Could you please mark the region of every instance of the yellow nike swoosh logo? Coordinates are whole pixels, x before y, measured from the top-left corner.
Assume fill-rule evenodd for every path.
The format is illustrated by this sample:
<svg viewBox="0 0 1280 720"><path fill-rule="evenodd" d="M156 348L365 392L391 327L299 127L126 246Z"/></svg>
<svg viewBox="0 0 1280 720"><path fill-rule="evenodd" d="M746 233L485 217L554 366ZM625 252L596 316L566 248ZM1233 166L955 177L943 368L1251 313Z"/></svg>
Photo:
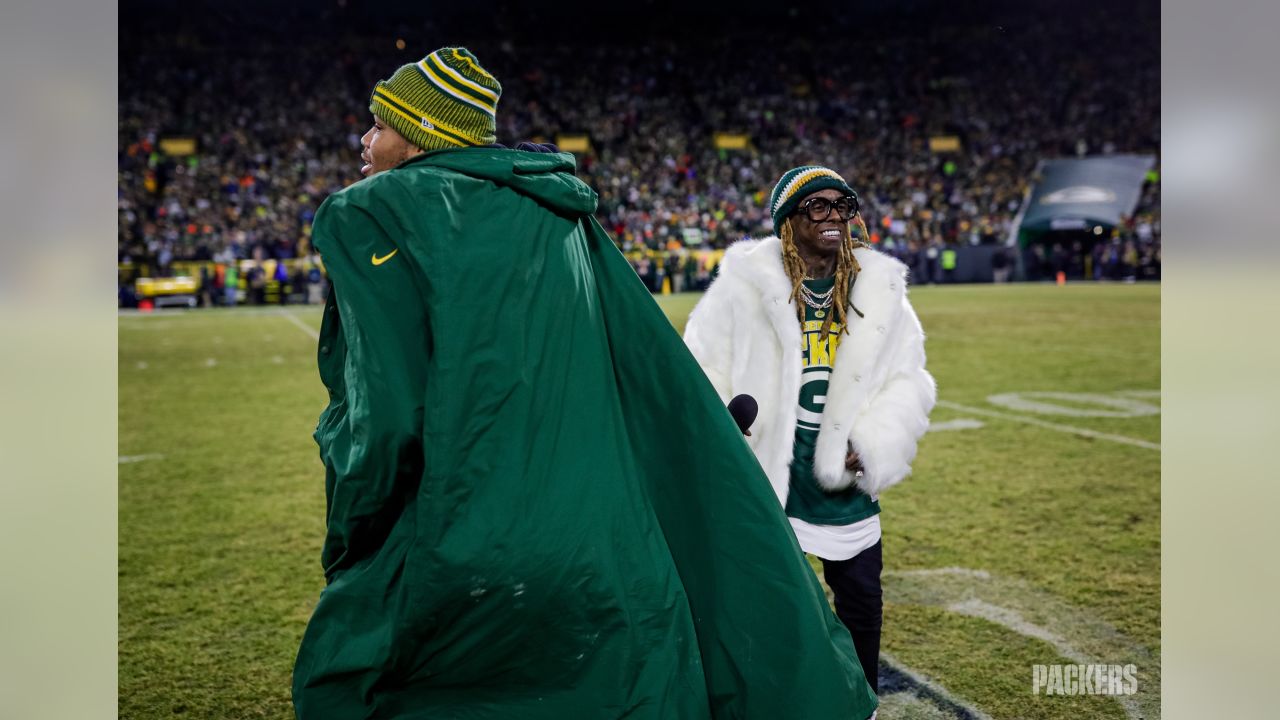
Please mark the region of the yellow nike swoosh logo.
<svg viewBox="0 0 1280 720"><path fill-rule="evenodd" d="M376 253L372 254L371 261L374 266L378 266L384 263L398 253L398 248L390 253L380 258L378 257Z"/></svg>

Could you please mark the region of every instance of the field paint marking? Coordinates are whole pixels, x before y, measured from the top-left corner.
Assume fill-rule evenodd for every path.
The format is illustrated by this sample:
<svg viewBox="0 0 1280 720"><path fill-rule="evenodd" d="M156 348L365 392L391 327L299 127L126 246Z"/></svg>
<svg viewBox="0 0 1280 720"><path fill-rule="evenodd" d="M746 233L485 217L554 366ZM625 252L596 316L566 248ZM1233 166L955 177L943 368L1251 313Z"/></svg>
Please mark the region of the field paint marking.
<svg viewBox="0 0 1280 720"><path fill-rule="evenodd" d="M1134 446L1159 452L1162 448L1159 444L1130 437L1094 431L1089 429L1054 423L1034 418L978 408L942 400L938 400L937 405L965 412L1030 424L1061 432Z"/></svg>
<svg viewBox="0 0 1280 720"><path fill-rule="evenodd" d="M926 431L930 432L975 429L986 427L982 421L966 418L934 423L931 422Z"/></svg>
<svg viewBox="0 0 1280 720"><path fill-rule="evenodd" d="M1028 621L1014 610L991 604L976 598L970 598L965 600L947 605L947 610L959 614L986 620L999 624L1021 635L1041 640L1053 646L1064 657L1081 664L1087 664L1089 660L1062 638L1048 630Z"/></svg>
<svg viewBox="0 0 1280 720"><path fill-rule="evenodd" d="M148 367L148 363L145 361L138 361L136 365L138 370L146 370Z"/></svg>
<svg viewBox="0 0 1280 720"><path fill-rule="evenodd" d="M204 363L204 366L209 368L216 367L218 363L215 358L207 358Z"/></svg>
<svg viewBox="0 0 1280 720"><path fill-rule="evenodd" d="M926 697L954 710L958 710L965 714L960 716L966 720L993 720L990 716L963 700L954 696L941 686L909 668L888 652L881 650L880 659L895 671L906 677L916 685L924 689Z"/></svg>
<svg viewBox="0 0 1280 720"><path fill-rule="evenodd" d="M886 571L882 574L889 576L908 577L926 577L943 575L974 578L984 580L988 580L992 577L988 571L951 566L951 567Z"/></svg>
<svg viewBox="0 0 1280 720"><path fill-rule="evenodd" d="M318 332L291 313L282 310L277 313L287 319L314 340L319 340L319 334Z"/></svg>
<svg viewBox="0 0 1280 720"><path fill-rule="evenodd" d="M993 576L985 571L948 567L922 570L884 571L885 597L889 602L942 608L948 611L998 624L1014 632L1049 644L1061 656L1080 664L1136 664L1141 678L1138 694L1133 696L1112 696L1130 718L1159 718L1161 659L1088 610L1073 606L1021 580Z"/></svg>
<svg viewBox="0 0 1280 720"><path fill-rule="evenodd" d="M1010 410L1041 414L1077 417L1134 417L1160 414L1160 408L1131 396L1113 395L1094 393L1078 393L1027 391L991 395L986 398L988 403ZM1043 400L1057 400L1091 405L1096 407L1076 407L1048 402Z"/></svg>
<svg viewBox="0 0 1280 720"><path fill-rule="evenodd" d="M139 462L158 459L162 459L165 456L161 454L141 454L143 455L123 456L118 456L118 464L123 464Z"/></svg>
<svg viewBox="0 0 1280 720"><path fill-rule="evenodd" d="M1017 611L991 604L976 598L971 598L948 605L947 609L952 612L989 621L1003 626L1021 635L1041 640L1053 646L1060 655L1078 664L1115 664L1107 662L1107 658L1092 658L1080 652L1064 639L1045 628L1028 621ZM1129 717L1137 719L1143 717L1141 708L1134 698L1122 695L1113 696L1124 708Z"/></svg>
<svg viewBox="0 0 1280 720"><path fill-rule="evenodd" d="M284 364L284 358L279 355L275 355L270 358L272 363L277 364Z"/></svg>

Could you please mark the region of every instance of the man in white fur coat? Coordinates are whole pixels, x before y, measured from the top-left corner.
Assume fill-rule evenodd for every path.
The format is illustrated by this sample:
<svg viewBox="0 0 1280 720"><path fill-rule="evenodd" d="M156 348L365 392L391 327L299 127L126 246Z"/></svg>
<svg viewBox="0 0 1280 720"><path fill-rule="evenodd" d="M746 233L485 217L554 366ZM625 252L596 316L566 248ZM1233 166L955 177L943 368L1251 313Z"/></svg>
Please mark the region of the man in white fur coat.
<svg viewBox="0 0 1280 720"><path fill-rule="evenodd" d="M878 658L882 617L880 493L907 477L936 399L936 384L925 369L924 334L907 296L907 267L850 236L851 220L866 238L856 194L836 171L818 166L804 166L786 172L772 191L769 204L776 236L736 243L726 252L718 277L689 317L684 340L724 401L742 393L755 397L760 411L747 439L766 473L795 530L801 549L822 559L824 575L835 596L836 613L850 631L868 683L878 692Z"/></svg>

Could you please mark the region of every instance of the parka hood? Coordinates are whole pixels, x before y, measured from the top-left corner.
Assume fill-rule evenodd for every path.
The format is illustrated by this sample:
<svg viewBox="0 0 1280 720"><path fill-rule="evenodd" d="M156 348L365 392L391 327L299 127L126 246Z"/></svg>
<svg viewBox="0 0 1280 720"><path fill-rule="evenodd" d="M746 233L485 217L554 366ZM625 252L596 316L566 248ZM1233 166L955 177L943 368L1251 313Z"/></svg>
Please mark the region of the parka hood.
<svg viewBox="0 0 1280 720"><path fill-rule="evenodd" d="M597 193L575 176L576 162L571 153L541 153L501 148L475 147L432 151L414 157L397 167L402 168L418 164L433 165L472 177L484 179L512 189L535 200L560 214L578 217L595 213L598 200Z"/></svg>

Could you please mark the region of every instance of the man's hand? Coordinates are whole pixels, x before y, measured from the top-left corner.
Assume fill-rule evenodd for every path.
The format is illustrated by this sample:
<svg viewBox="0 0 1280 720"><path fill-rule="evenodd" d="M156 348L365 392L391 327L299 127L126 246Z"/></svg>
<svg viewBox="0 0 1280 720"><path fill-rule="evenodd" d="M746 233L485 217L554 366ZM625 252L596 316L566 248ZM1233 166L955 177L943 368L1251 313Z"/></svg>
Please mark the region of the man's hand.
<svg viewBox="0 0 1280 720"><path fill-rule="evenodd" d="M864 469L856 452L855 452L850 445L846 455L845 464L846 469L856 471L859 475Z"/></svg>

